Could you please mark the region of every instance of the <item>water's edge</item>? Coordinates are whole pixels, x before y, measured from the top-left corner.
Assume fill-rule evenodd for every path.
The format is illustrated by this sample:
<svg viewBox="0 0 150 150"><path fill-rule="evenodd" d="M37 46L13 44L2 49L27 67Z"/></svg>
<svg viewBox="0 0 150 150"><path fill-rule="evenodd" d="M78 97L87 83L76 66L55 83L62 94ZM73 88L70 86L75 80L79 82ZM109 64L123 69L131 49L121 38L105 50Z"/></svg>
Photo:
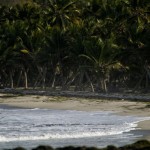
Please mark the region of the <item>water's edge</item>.
<svg viewBox="0 0 150 150"><path fill-rule="evenodd" d="M68 110L60 110L38 109L24 109L20 108L20 109L13 107L9 107L5 105L0 105L0 147L1 149L14 147L21 146L29 149L37 146L42 144L46 145L50 145L54 147L62 147L70 145L77 146L82 146L84 145L89 146L104 147L111 144L116 143L116 146L120 146L131 143L136 141L149 132L138 130L136 128L139 121L142 121L150 118L146 117L120 116L110 112L93 111L91 112L78 111Z"/></svg>

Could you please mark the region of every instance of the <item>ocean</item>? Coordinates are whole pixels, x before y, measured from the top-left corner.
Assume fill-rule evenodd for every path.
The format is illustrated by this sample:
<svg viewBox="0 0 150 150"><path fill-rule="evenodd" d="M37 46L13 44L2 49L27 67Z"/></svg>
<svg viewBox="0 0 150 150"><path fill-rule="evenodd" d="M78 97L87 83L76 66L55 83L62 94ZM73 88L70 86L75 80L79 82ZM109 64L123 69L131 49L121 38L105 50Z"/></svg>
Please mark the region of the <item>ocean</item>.
<svg viewBox="0 0 150 150"><path fill-rule="evenodd" d="M150 117L123 116L118 115L112 112L104 111L88 111L62 110L40 109L37 108L33 109L27 109L13 108L5 107L1 105L0 110L0 149L13 148L20 146L24 147L28 149L34 148L40 145L49 145L53 147L62 147L71 145L76 146L87 146L104 147L108 145L113 145L120 146L131 143L137 140L143 136L141 133L131 132L137 130L137 122L150 119Z"/></svg>

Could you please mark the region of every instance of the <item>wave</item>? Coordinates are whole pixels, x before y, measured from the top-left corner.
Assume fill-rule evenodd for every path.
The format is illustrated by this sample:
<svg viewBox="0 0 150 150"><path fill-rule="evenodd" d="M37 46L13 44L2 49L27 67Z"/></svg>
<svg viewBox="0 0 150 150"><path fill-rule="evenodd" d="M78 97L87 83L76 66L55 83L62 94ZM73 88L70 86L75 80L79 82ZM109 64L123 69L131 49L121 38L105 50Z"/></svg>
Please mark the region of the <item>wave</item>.
<svg viewBox="0 0 150 150"><path fill-rule="evenodd" d="M10 137L9 135L9 137L5 136L0 136L0 142L6 142L23 141L29 141L40 140L57 139L69 139L86 138L99 137L106 136L117 135L121 134L125 132L128 132L136 128L137 126L136 122L132 123L125 123L125 126L119 129L120 130L116 129L112 128L112 129L101 131L95 132L97 131L92 131L86 132L84 131L76 133L72 133L70 132L66 134L60 133L62 134L58 133L51 133L50 135L50 133L38 135L28 136L29 135L23 136L15 135Z"/></svg>
<svg viewBox="0 0 150 150"><path fill-rule="evenodd" d="M56 139L63 139L84 138L98 137L112 135L122 134L124 132L122 131L117 131L119 132L113 131L109 132L105 131L106 132L90 132L84 133L68 134L62 134L64 135L58 134L48 134L37 136L22 136L12 137L14 136L10 137L0 136L0 142L6 142L21 141L26 141L41 140Z"/></svg>
<svg viewBox="0 0 150 150"><path fill-rule="evenodd" d="M87 112L67 110L61 111L63 110L43 110L36 108L32 109L10 110L0 111L0 118L1 116L0 125L0 142L26 141L40 140L57 139L62 139L87 138L107 136L123 134L124 132L128 132L136 128L138 122L146 120L150 120L150 117L143 117L145 118L140 117L126 116L127 117L122 116L118 116L110 113L111 112L97 112L99 111L91 112Z"/></svg>

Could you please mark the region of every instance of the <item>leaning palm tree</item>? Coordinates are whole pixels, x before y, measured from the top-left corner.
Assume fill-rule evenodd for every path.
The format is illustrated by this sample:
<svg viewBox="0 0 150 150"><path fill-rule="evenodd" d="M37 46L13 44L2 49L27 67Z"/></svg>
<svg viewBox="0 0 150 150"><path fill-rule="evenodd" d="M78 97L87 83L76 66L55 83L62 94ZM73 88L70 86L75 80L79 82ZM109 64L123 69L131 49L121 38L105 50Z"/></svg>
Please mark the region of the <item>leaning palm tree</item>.
<svg viewBox="0 0 150 150"><path fill-rule="evenodd" d="M86 53L84 54L79 55L86 60L87 60L87 66L89 66L90 70L96 75L98 86L102 91L107 92L107 84L109 81L109 77L111 68L112 68L119 63L116 60L115 62L115 57L119 51L118 52L119 48L114 42L113 35L112 36L110 39L104 40L100 38L92 38L85 42Z"/></svg>

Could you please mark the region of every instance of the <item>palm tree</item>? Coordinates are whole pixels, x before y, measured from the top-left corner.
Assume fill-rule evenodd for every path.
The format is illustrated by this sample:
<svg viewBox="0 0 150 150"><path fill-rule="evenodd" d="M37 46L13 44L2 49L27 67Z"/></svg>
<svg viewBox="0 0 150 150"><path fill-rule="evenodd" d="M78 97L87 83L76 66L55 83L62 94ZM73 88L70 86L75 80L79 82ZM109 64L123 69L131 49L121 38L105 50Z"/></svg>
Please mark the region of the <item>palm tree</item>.
<svg viewBox="0 0 150 150"><path fill-rule="evenodd" d="M70 0L56 0L58 1L52 0L48 0L48 6L45 12L47 16L48 22L49 24L53 26L57 26L63 29L64 30L66 30L67 26L71 23L76 23L79 21L77 21L78 19L79 11L76 7L75 2L76 4L76 1Z"/></svg>
<svg viewBox="0 0 150 150"><path fill-rule="evenodd" d="M122 9L124 11L120 14L124 16L125 16L116 27L118 28L117 35L118 33L117 39L118 43L122 49L122 53L120 58L122 59L122 63L129 66L131 75L130 74L131 79L133 77L136 85L135 87L139 87L145 77L145 75L149 77L148 73L145 69L145 65L147 69L149 60L147 56L149 56L149 52L147 50L149 46L148 45L147 39L149 34L148 25L149 27L148 7L150 6L150 2L148 1L141 1L133 0L131 1L126 1L126 2ZM139 81L137 85L136 83L137 81Z"/></svg>
<svg viewBox="0 0 150 150"><path fill-rule="evenodd" d="M119 51L119 47L115 44L115 38L113 34L112 35L110 39L104 40L100 38L91 38L85 42L86 53L81 55L79 55L87 60L87 64L90 68L91 71L96 75L98 86L102 91L107 92L107 83L109 82L110 70L115 66L118 64L119 64L118 61L115 60L115 58Z"/></svg>

